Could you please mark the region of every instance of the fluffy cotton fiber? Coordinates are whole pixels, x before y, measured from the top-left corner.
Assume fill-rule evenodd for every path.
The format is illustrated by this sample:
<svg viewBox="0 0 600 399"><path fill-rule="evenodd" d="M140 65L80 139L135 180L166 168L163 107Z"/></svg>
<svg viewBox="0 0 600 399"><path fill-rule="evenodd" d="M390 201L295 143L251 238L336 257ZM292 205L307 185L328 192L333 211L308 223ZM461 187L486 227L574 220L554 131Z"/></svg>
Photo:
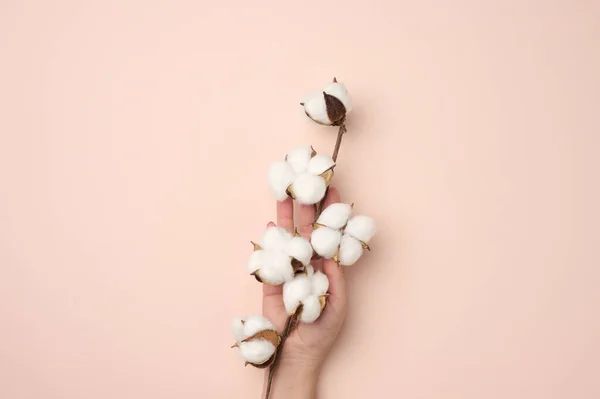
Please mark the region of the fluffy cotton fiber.
<svg viewBox="0 0 600 399"><path fill-rule="evenodd" d="M322 212L317 221L318 224L329 227L333 229L340 229L344 227L348 221L352 210L352 206L348 204L342 203L334 203L325 208Z"/></svg>
<svg viewBox="0 0 600 399"><path fill-rule="evenodd" d="M319 271L315 272L312 266L308 266L305 272L297 275L294 279L284 284L283 289L283 298L286 311L290 314L294 314L301 303L303 305L300 320L306 323L312 323L317 319L323 310L329 285L329 281L326 275Z"/></svg>
<svg viewBox="0 0 600 399"><path fill-rule="evenodd" d="M305 267L309 264L313 251L309 241L302 237L294 236L281 227L273 226L266 229L263 234L255 251L250 255L248 263L248 269L250 273L256 276L264 283L272 285L278 285L291 280L296 272L292 263L293 258L297 260Z"/></svg>
<svg viewBox="0 0 600 399"><path fill-rule="evenodd" d="M324 196L326 192L326 183L324 178L320 176L305 172L297 176L292 184L293 184L293 191L295 198L299 203L307 205L314 204L320 201Z"/></svg>
<svg viewBox="0 0 600 399"><path fill-rule="evenodd" d="M335 164L331 157L324 155L316 154L311 147L297 147L288 152L284 161L277 161L271 164L269 168L268 177L269 185L275 197L279 201L283 201L290 195L303 204L310 205L315 204L321 200L324 196L332 174L330 173Z"/></svg>
<svg viewBox="0 0 600 399"><path fill-rule="evenodd" d="M369 242L374 235L376 231L375 224L374 220L367 216L360 215L352 217L349 221L345 229L345 233L350 235L355 238L365 243Z"/></svg>
<svg viewBox="0 0 600 399"><path fill-rule="evenodd" d="M354 264L361 257L363 253L363 247L361 242L355 238L347 234L344 234L341 239L338 256L338 261L341 265L346 266L350 266Z"/></svg>
<svg viewBox="0 0 600 399"><path fill-rule="evenodd" d="M347 266L353 265L362 256L364 248L368 248L367 244L375 234L376 230L375 223L373 219L367 216L359 215L351 217L352 205L341 203L332 204L325 208L317 220L316 227L311 236L311 243L316 253L326 259L335 259L340 265Z"/></svg>
<svg viewBox="0 0 600 399"><path fill-rule="evenodd" d="M319 226L311 233L311 244L316 253L324 258L329 259L333 258L336 254L338 249L341 238L341 231L324 226Z"/></svg>

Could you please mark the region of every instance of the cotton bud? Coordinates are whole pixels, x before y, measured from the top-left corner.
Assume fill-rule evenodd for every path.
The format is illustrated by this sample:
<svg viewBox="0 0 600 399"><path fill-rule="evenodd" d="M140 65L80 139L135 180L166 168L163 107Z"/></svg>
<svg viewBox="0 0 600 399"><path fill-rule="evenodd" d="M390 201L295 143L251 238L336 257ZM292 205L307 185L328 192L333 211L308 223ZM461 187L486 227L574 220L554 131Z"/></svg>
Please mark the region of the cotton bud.
<svg viewBox="0 0 600 399"><path fill-rule="evenodd" d="M238 318L233 321L232 326L232 333L236 342L232 347L238 347L241 357L246 361L245 365L249 364L259 368L264 368L269 366L274 359L276 350L281 341L280 336L271 322L267 319L261 316L254 316L246 319Z"/></svg>
<svg viewBox="0 0 600 399"><path fill-rule="evenodd" d="M304 106L305 114L318 124L338 126L342 124L345 119L347 114L351 112L352 108L352 104L346 87L334 78L333 82L324 88L323 91L310 96L307 100L300 104Z"/></svg>
<svg viewBox="0 0 600 399"><path fill-rule="evenodd" d="M317 320L326 305L329 285L329 281L326 275L319 271L314 271L313 267L309 265L305 271L295 276L293 280L286 282L283 286L283 299L286 310L290 316L299 312L299 319L305 323L311 323Z"/></svg>
<svg viewBox="0 0 600 399"><path fill-rule="evenodd" d="M252 275L260 282L270 285L279 285L285 282L293 279L294 275L303 270L309 264L312 257L313 251L309 241L302 237L292 235L284 229L276 226L266 228L258 244L253 242L254 250L248 261L248 271Z"/></svg>
<svg viewBox="0 0 600 399"><path fill-rule="evenodd" d="M317 154L312 147L298 147L291 150L286 156L284 161L276 161L269 166L268 179L271 190L278 201L283 201L289 196L296 200L301 204L310 205L318 203L324 196L334 174L333 169L335 166L333 159L329 156Z"/></svg>

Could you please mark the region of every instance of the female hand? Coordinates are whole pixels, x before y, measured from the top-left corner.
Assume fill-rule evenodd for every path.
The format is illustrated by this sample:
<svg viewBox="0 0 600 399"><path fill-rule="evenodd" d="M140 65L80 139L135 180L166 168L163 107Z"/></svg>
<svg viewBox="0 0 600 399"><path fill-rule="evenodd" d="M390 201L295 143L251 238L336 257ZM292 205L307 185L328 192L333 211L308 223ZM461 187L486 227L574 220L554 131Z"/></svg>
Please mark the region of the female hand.
<svg viewBox="0 0 600 399"><path fill-rule="evenodd" d="M318 375L330 349L340 330L346 315L346 288L342 268L333 260L320 260L311 262L315 269L323 271L329 279L329 294L326 307L318 320L311 324L299 323L286 340L277 365L277 375L274 380L271 394L273 398L304 399L315 397L316 386ZM263 315L273 322L279 331L283 331L288 315L283 304L282 286L263 285ZM277 226L284 228L291 233L295 230L293 201L289 197L286 201L277 203ZM312 225L315 221L315 206L300 205L298 212L297 231L308 240L313 229ZM330 186L325 203L325 207L333 203L341 202L339 192Z"/></svg>

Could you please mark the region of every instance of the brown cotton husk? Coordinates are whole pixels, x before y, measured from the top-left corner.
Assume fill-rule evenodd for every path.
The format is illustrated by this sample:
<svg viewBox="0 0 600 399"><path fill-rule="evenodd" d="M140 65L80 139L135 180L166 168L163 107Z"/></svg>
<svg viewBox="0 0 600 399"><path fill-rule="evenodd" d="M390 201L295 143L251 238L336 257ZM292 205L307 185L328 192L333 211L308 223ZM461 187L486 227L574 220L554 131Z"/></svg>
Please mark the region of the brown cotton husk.
<svg viewBox="0 0 600 399"><path fill-rule="evenodd" d="M295 275L304 271L305 270L305 266L302 263L302 262L297 259L292 257L291 260L291 264L293 268L294 272L294 276Z"/></svg>
<svg viewBox="0 0 600 399"><path fill-rule="evenodd" d="M319 302L321 306L321 307L322 312L325 308L327 303L327 298L329 295L330 294L325 294L320 296L319 297Z"/></svg>
<svg viewBox="0 0 600 399"><path fill-rule="evenodd" d="M369 252L371 249L370 247L366 242L360 241L363 248L364 249L368 250Z"/></svg>
<svg viewBox="0 0 600 399"><path fill-rule="evenodd" d="M293 185L291 185L286 189L286 193L294 200L296 199L293 189Z"/></svg>
<svg viewBox="0 0 600 399"><path fill-rule="evenodd" d="M329 187L332 179L334 175L333 167L320 174L320 175L325 181L327 187Z"/></svg>
<svg viewBox="0 0 600 399"><path fill-rule="evenodd" d="M317 152L316 151L312 146L311 144L311 158L315 156L316 154L317 156Z"/></svg>
<svg viewBox="0 0 600 399"><path fill-rule="evenodd" d="M262 250L262 247L258 244L253 241L251 241L252 246L253 244L254 250L255 251Z"/></svg>
<svg viewBox="0 0 600 399"><path fill-rule="evenodd" d="M317 223L313 223L312 228L313 226L313 231L314 231L321 227L324 227L324 225Z"/></svg>
<svg viewBox="0 0 600 399"><path fill-rule="evenodd" d="M342 102L336 97L323 92L324 97L326 106L326 110L328 115L328 117L334 126L338 125L341 122L345 119L346 113L346 109Z"/></svg>

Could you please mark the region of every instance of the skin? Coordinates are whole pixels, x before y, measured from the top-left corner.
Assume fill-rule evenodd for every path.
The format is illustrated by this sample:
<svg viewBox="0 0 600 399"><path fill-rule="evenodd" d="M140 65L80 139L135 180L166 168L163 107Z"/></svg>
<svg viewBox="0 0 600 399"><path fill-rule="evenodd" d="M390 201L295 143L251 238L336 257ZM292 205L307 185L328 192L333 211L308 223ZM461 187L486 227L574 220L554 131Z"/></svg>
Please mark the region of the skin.
<svg viewBox="0 0 600 399"><path fill-rule="evenodd" d="M347 306L346 289L343 268L331 260L312 261L315 270L322 270L329 279L329 295L327 305L318 320L311 324L300 323L285 342L274 380L271 393L271 398L302 399L316 399L317 382L321 369L345 319ZM306 238L310 238L315 217L314 207L300 205L296 215L298 220L294 221L293 202L289 197L285 202L277 202L277 225L291 232L297 227L300 234ZM288 315L284 307L281 286L263 285L263 315L272 321L279 331L283 330ZM330 187L326 199L325 206L342 201L337 189ZM265 389L268 372L268 368L265 375ZM272 222L267 226L273 226Z"/></svg>

